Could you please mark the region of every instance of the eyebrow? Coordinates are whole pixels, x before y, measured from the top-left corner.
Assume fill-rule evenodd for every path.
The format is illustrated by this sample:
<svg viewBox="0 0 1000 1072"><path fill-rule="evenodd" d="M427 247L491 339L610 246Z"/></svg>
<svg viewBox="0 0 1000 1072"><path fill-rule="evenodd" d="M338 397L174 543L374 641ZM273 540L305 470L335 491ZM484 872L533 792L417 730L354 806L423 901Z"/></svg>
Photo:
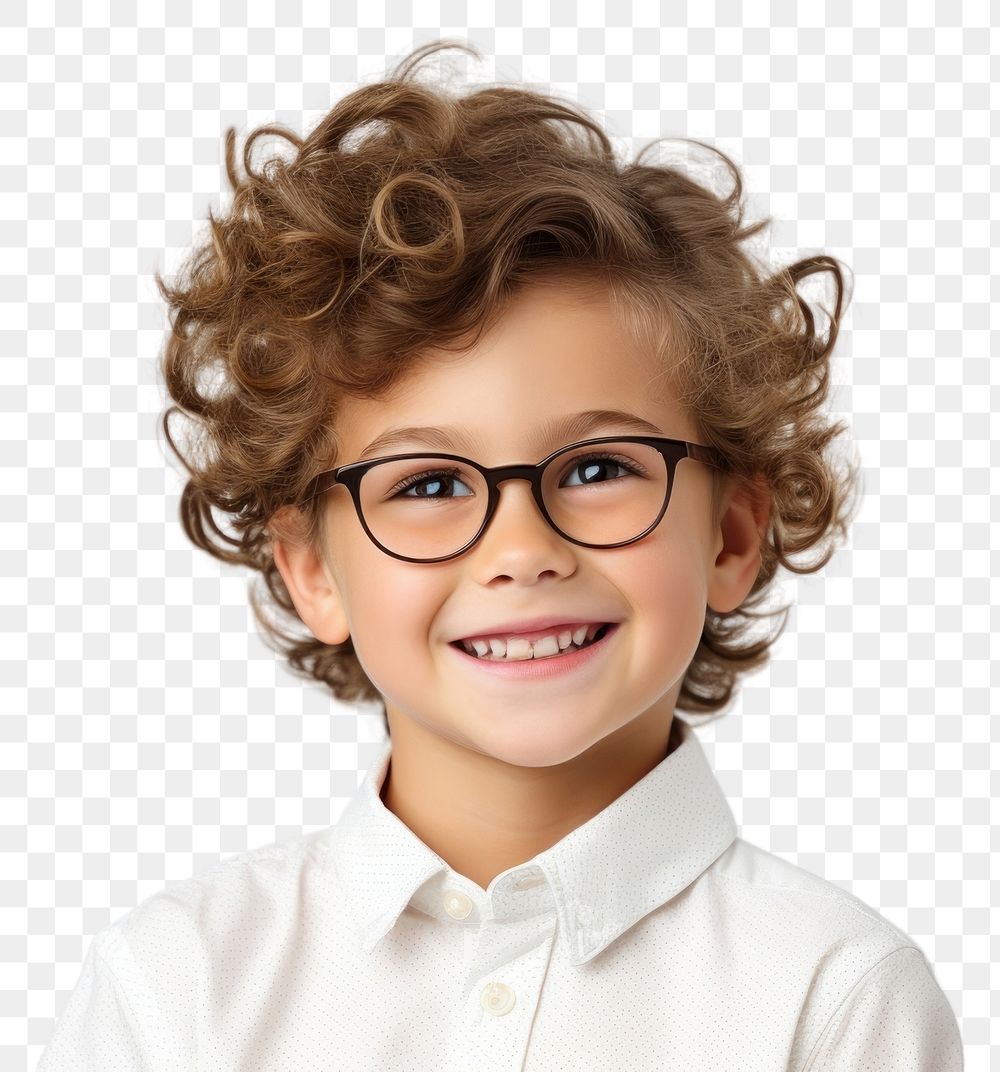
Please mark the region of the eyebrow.
<svg viewBox="0 0 1000 1072"><path fill-rule="evenodd" d="M533 444L537 451L557 438L569 442L584 438L598 428L612 425L632 431L661 436L666 434L655 425L631 413L613 410L589 410L552 419L541 426ZM362 460L387 448L415 442L435 448L456 452L474 445L483 446L483 439L451 426L408 426L389 429L378 436L365 447L357 460Z"/></svg>

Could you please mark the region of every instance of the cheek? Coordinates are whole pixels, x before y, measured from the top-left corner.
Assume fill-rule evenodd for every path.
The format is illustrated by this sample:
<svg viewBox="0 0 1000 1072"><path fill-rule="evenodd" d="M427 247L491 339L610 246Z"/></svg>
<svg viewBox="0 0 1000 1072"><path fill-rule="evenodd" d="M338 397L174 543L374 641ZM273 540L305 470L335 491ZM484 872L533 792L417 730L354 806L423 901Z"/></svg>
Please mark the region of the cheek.
<svg viewBox="0 0 1000 1072"><path fill-rule="evenodd" d="M386 670L412 663L427 650L436 617L448 593L433 568L393 559L372 546L370 554L364 547L352 558L347 569L347 603L354 649L368 676L378 685L378 679L386 675Z"/></svg>
<svg viewBox="0 0 1000 1072"><path fill-rule="evenodd" d="M436 615L447 596L443 571L396 559L380 551L351 517L332 532L330 538L331 552L337 563L337 581L343 600L354 651L363 669L376 688L385 695L394 693L394 683L413 679L419 673L421 657L426 655L430 634Z"/></svg>
<svg viewBox="0 0 1000 1072"><path fill-rule="evenodd" d="M357 632L366 640L374 634L377 639L382 630L396 635L413 635L423 622L424 628L434 615L434 588L408 571L420 568L385 557L381 562L370 563L352 574L349 595L351 614ZM391 560L395 565L387 565Z"/></svg>
<svg viewBox="0 0 1000 1072"><path fill-rule="evenodd" d="M644 549L628 566L628 586L635 611L651 625L651 642L669 645L669 650L686 651L690 648L692 655L700 640L707 609L707 580L703 558L689 539L672 539L657 542Z"/></svg>
<svg viewBox="0 0 1000 1072"><path fill-rule="evenodd" d="M372 621L391 620L413 595L412 589L422 583L418 565L404 562L385 554L376 547L358 526L353 526L335 542L334 553L340 566L340 581L349 609L354 631L359 634L370 633Z"/></svg>

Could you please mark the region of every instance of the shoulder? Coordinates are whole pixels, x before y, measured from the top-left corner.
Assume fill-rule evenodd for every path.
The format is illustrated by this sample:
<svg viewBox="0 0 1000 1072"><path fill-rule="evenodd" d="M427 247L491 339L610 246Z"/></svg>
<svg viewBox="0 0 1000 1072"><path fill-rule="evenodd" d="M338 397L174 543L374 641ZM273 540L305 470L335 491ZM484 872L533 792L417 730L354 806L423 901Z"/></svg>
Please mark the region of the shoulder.
<svg viewBox="0 0 1000 1072"><path fill-rule="evenodd" d="M913 1069L933 1069L937 1072L961 1072L963 1065L963 1046L956 1015L925 957L913 946L890 952L856 982L814 1039L811 1035L801 1052L809 1054L802 1067L807 1072L842 1072L862 1068L876 1068L883 1072L908 1072Z"/></svg>
<svg viewBox="0 0 1000 1072"><path fill-rule="evenodd" d="M284 843L274 843L236 855L186 879L171 882L99 932L93 942L101 959L122 973L132 964L184 966L176 975L190 980L193 969L204 968L220 951L264 933L273 933L293 928L305 906L302 893L325 878L328 828Z"/></svg>
<svg viewBox="0 0 1000 1072"><path fill-rule="evenodd" d="M888 953L897 948L918 946L905 932L855 895L834 883L741 838L736 838L732 844L714 863L706 874L720 886L720 895L740 905L743 913L766 931L777 928L786 936L795 935L824 947L849 943L870 945L872 953Z"/></svg>
<svg viewBox="0 0 1000 1072"><path fill-rule="evenodd" d="M238 1025L254 1018L245 1011L252 995L240 988L267 976L282 959L314 897L327 901L324 859L327 830L281 844L274 844L240 854L186 880L171 883L95 934L78 982L46 1053L45 1067L78 1067L84 1053L95 1067L193 1068L199 1059L193 1050L223 1023L228 1008Z"/></svg>
<svg viewBox="0 0 1000 1072"><path fill-rule="evenodd" d="M721 927L728 927L731 962L739 969L763 971L772 986L792 996L796 1026L792 1067L841 1068L841 1064L813 1064L827 1045L865 1048L860 1039L876 1036L888 1020L890 1004L895 1034L901 1040L917 1037L927 1040L931 1027L953 1056L958 1035L954 1016L922 949L915 940L861 899L832 882L738 837L704 874ZM950 1060L940 1068L957 1067Z"/></svg>

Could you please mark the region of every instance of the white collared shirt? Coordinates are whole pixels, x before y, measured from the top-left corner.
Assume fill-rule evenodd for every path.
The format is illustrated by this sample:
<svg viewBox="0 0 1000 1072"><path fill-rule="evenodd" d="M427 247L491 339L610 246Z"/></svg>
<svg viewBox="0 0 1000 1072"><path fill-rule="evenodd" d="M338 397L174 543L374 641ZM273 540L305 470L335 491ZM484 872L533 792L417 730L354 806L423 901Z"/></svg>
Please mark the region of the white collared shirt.
<svg viewBox="0 0 1000 1072"><path fill-rule="evenodd" d="M392 753L389 740L334 826L294 841L250 851L189 880L168 886L94 936L76 986L36 1072L188 1072L314 1072L560 1072L666 1072L959 1072L964 1064L956 1018L920 948L906 934L843 889L738 838L732 813L691 725L676 717L680 743L658 766L598 814L528 862L497 875L486 890L454 871L385 807L379 795Z"/></svg>

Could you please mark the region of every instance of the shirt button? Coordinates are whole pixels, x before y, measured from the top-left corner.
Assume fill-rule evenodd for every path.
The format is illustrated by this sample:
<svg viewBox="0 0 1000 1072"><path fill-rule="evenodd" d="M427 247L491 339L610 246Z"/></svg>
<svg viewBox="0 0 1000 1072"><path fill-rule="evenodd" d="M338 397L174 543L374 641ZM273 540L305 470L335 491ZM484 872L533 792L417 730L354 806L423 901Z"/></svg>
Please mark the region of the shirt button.
<svg viewBox="0 0 1000 1072"><path fill-rule="evenodd" d="M497 1016L505 1015L514 1007L516 1000L515 994L511 987L503 983L493 982L486 985L481 992L481 1003L484 1009Z"/></svg>
<svg viewBox="0 0 1000 1072"><path fill-rule="evenodd" d="M464 919L472 912L473 903L470 897L460 890L449 890L444 895L443 902L445 910L452 917L458 919Z"/></svg>

